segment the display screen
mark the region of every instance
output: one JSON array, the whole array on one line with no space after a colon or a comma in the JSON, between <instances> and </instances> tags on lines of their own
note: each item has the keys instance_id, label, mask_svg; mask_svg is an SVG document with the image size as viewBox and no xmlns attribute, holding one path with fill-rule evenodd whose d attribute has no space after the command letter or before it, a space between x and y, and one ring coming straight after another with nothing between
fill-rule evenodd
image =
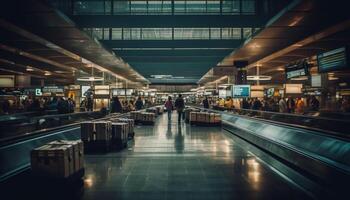
<instances>
[{"instance_id":1,"label":"display screen","mask_svg":"<svg viewBox=\"0 0 350 200\"><path fill-rule=\"evenodd\" d=\"M125 94L128 96L131 96L134 91L133 89L126 89L126 94L125 91L125 89L114 89L113 92L113 96L125 96Z\"/></svg>"},{"instance_id":2,"label":"display screen","mask_svg":"<svg viewBox=\"0 0 350 200\"><path fill-rule=\"evenodd\" d=\"M89 88L90 90L90 86L81 86L81 93L82 97L86 97L85 94L85 93Z\"/></svg>"},{"instance_id":3,"label":"display screen","mask_svg":"<svg viewBox=\"0 0 350 200\"><path fill-rule=\"evenodd\" d=\"M321 75L312 75L311 78L311 86L314 87L321 87Z\"/></svg>"},{"instance_id":4,"label":"display screen","mask_svg":"<svg viewBox=\"0 0 350 200\"><path fill-rule=\"evenodd\" d=\"M275 95L274 94L275 89L273 88L268 88L266 92L267 97L271 97Z\"/></svg>"},{"instance_id":5,"label":"display screen","mask_svg":"<svg viewBox=\"0 0 350 200\"><path fill-rule=\"evenodd\" d=\"M219 98L226 98L227 96L227 90L219 90Z\"/></svg>"},{"instance_id":6,"label":"display screen","mask_svg":"<svg viewBox=\"0 0 350 200\"><path fill-rule=\"evenodd\" d=\"M307 64L306 60L302 60L285 66L286 78L288 79L296 77L304 76L308 75L308 62Z\"/></svg>"},{"instance_id":7,"label":"display screen","mask_svg":"<svg viewBox=\"0 0 350 200\"><path fill-rule=\"evenodd\" d=\"M245 97L249 97L250 95L250 85L234 85L232 90L232 94L234 95L231 95L235 98Z\"/></svg>"},{"instance_id":8,"label":"display screen","mask_svg":"<svg viewBox=\"0 0 350 200\"><path fill-rule=\"evenodd\" d=\"M347 53L347 49L344 47L337 49L320 54L317 56L318 64L318 71L321 72L326 72L335 71L348 68L347 63L347 58L348 54Z\"/></svg>"}]
</instances>

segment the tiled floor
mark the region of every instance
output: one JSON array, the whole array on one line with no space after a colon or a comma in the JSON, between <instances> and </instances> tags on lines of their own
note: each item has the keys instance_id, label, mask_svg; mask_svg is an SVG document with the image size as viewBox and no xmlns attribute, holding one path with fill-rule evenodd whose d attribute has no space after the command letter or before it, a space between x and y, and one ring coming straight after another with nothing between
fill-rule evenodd
<instances>
[{"instance_id":1,"label":"tiled floor","mask_svg":"<svg viewBox=\"0 0 350 200\"><path fill-rule=\"evenodd\" d=\"M261 163L253 156L236 143L231 136L223 131L218 127L202 127L190 126L184 123L178 124L176 120L176 113L173 113L173 121L168 122L166 115L160 116L154 126L137 126L135 139L126 150L102 155L87 155L85 161L86 171L83 186L77 188L44 190L49 194L50 199L99 199L103 200L116 199L174 199L178 200L191 199L276 199L306 199L303 193L288 183L277 174ZM27 179L13 181L17 191L25 191L17 194L24 194L31 199L37 199L42 197L40 188Z\"/></svg>"}]
</instances>

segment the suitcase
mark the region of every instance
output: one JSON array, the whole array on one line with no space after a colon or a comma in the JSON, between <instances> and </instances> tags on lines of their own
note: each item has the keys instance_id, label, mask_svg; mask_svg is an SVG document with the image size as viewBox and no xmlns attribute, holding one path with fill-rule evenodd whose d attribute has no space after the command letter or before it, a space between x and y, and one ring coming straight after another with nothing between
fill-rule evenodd
<instances>
[{"instance_id":1,"label":"suitcase","mask_svg":"<svg viewBox=\"0 0 350 200\"><path fill-rule=\"evenodd\" d=\"M197 112L190 112L190 122L196 122L197 120Z\"/></svg>"},{"instance_id":2,"label":"suitcase","mask_svg":"<svg viewBox=\"0 0 350 200\"><path fill-rule=\"evenodd\" d=\"M215 114L214 117L214 123L221 123L221 115L219 114Z\"/></svg>"},{"instance_id":3,"label":"suitcase","mask_svg":"<svg viewBox=\"0 0 350 200\"><path fill-rule=\"evenodd\" d=\"M119 118L114 122L121 122L128 123L128 131L126 132L130 133L134 133L134 124L135 124L133 119L123 118Z\"/></svg>"},{"instance_id":4,"label":"suitcase","mask_svg":"<svg viewBox=\"0 0 350 200\"><path fill-rule=\"evenodd\" d=\"M111 122L107 121L97 121L99 122L95 122L96 138L95 140L100 141L110 141L111 137Z\"/></svg>"},{"instance_id":5,"label":"suitcase","mask_svg":"<svg viewBox=\"0 0 350 200\"><path fill-rule=\"evenodd\" d=\"M84 121L86 122L81 122L81 139L84 141L92 141L94 136L95 127L93 122L89 121Z\"/></svg>"},{"instance_id":6,"label":"suitcase","mask_svg":"<svg viewBox=\"0 0 350 200\"><path fill-rule=\"evenodd\" d=\"M51 142L50 141L49 145L72 145L73 149L73 158L74 168L74 172L78 172L79 170L84 169L84 145L82 141L80 140L59 140Z\"/></svg>"},{"instance_id":7,"label":"suitcase","mask_svg":"<svg viewBox=\"0 0 350 200\"><path fill-rule=\"evenodd\" d=\"M113 123L112 124L112 141L118 145L125 145L127 142L128 137L127 128L128 124L127 123L119 122L115 122Z\"/></svg>"},{"instance_id":8,"label":"suitcase","mask_svg":"<svg viewBox=\"0 0 350 200\"><path fill-rule=\"evenodd\" d=\"M73 152L73 145L64 145L58 144L60 145L45 145L41 147L35 149L31 151L31 167L33 172L38 175L43 176L58 178L66 178L70 176L70 175L74 173Z\"/></svg>"}]
</instances>

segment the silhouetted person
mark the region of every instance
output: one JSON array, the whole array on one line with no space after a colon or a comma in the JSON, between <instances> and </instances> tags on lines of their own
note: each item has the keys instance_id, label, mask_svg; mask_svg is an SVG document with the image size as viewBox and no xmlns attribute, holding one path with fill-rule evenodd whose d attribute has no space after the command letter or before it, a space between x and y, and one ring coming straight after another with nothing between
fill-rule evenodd
<instances>
[{"instance_id":1,"label":"silhouetted person","mask_svg":"<svg viewBox=\"0 0 350 200\"><path fill-rule=\"evenodd\" d=\"M138 97L137 102L136 100L135 106L136 110L141 110L143 107L143 102L141 98L142 97Z\"/></svg>"},{"instance_id":2,"label":"silhouetted person","mask_svg":"<svg viewBox=\"0 0 350 200\"><path fill-rule=\"evenodd\" d=\"M183 110L185 107L184 99L183 99L181 94L179 94L179 95L175 102L175 106L177 110L178 114L178 122L181 122L181 118L183 113Z\"/></svg>"},{"instance_id":3,"label":"silhouetted person","mask_svg":"<svg viewBox=\"0 0 350 200\"><path fill-rule=\"evenodd\" d=\"M320 104L316 97L314 96L313 95L310 103L311 105L311 110L314 111L318 111L319 110L319 106Z\"/></svg>"},{"instance_id":4,"label":"silhouetted person","mask_svg":"<svg viewBox=\"0 0 350 200\"><path fill-rule=\"evenodd\" d=\"M120 102L118 97L116 96L112 98L111 105L111 113L117 113L115 112L121 113L122 111L122 106Z\"/></svg>"},{"instance_id":5,"label":"silhouetted person","mask_svg":"<svg viewBox=\"0 0 350 200\"><path fill-rule=\"evenodd\" d=\"M209 109L209 101L207 97L205 97L205 98L202 103L203 103L203 107L206 109Z\"/></svg>"}]
</instances>

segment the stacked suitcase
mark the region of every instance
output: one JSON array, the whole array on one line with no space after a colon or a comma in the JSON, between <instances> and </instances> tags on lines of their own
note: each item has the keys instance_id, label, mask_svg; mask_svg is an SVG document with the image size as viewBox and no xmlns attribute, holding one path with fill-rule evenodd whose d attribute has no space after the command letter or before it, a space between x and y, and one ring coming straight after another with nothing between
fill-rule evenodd
<instances>
[{"instance_id":1,"label":"stacked suitcase","mask_svg":"<svg viewBox=\"0 0 350 200\"><path fill-rule=\"evenodd\" d=\"M113 120L116 122L123 122L128 124L128 129L127 134L128 132L128 138L133 138L134 136L134 124L135 124L133 119L125 118L117 118Z\"/></svg>"},{"instance_id":2,"label":"stacked suitcase","mask_svg":"<svg viewBox=\"0 0 350 200\"><path fill-rule=\"evenodd\" d=\"M147 112L143 112L137 111L139 112L131 112L130 114L130 118L134 120L135 123L139 123L145 125L153 125L155 121L156 115L155 113Z\"/></svg>"},{"instance_id":3,"label":"stacked suitcase","mask_svg":"<svg viewBox=\"0 0 350 200\"><path fill-rule=\"evenodd\" d=\"M58 179L81 178L84 174L84 149L83 144L81 140L73 141L59 140L47 144L32 150L31 153L31 164L32 172L38 176L42 177Z\"/></svg>"},{"instance_id":4,"label":"stacked suitcase","mask_svg":"<svg viewBox=\"0 0 350 200\"><path fill-rule=\"evenodd\" d=\"M128 123L118 122L113 122L112 125L112 138L111 142L112 146L117 148L120 149L127 147L128 135Z\"/></svg>"},{"instance_id":5,"label":"stacked suitcase","mask_svg":"<svg viewBox=\"0 0 350 200\"><path fill-rule=\"evenodd\" d=\"M191 124L206 126L214 126L221 125L221 116L220 114L205 112L190 112L189 115L189 120Z\"/></svg>"},{"instance_id":6,"label":"stacked suitcase","mask_svg":"<svg viewBox=\"0 0 350 200\"><path fill-rule=\"evenodd\" d=\"M83 140L86 152L109 152L112 148L121 149L127 146L127 137L129 128L128 123L123 123L122 129L117 129L121 131L119 132L112 131L113 125L111 121L98 121L94 122L81 122L81 139Z\"/></svg>"},{"instance_id":7,"label":"stacked suitcase","mask_svg":"<svg viewBox=\"0 0 350 200\"><path fill-rule=\"evenodd\" d=\"M184 110L184 114L185 122L188 123L190 122L190 113L193 112L199 112L199 110L190 108L185 108Z\"/></svg>"}]
</instances>

